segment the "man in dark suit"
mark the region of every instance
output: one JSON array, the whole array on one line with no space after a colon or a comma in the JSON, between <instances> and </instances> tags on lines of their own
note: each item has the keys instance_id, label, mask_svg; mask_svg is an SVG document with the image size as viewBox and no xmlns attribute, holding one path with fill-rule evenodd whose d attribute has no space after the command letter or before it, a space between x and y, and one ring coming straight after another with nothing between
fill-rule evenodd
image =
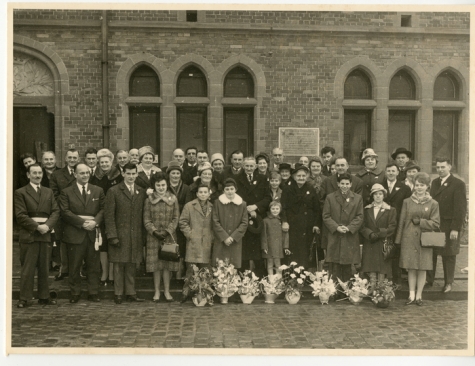
<instances>
[{"instance_id":1,"label":"man in dark suit","mask_svg":"<svg viewBox=\"0 0 475 366\"><path fill-rule=\"evenodd\" d=\"M33 164L28 167L27 174L30 183L23 187L15 191L14 198L15 213L17 222L20 226L19 238L21 269L20 292L20 299L17 305L18 309L28 306L28 302L33 296L34 279L36 267L38 270L38 303L45 305L55 305L56 301L50 298L48 282L49 264L49 256L51 241L50 231L55 225L59 217L59 209L53 194L52 190L46 187L41 187L40 183L43 175L41 167L37 164Z\"/></svg>"},{"instance_id":2,"label":"man in dark suit","mask_svg":"<svg viewBox=\"0 0 475 366\"><path fill-rule=\"evenodd\" d=\"M190 182L190 179L192 184L193 180L191 176L192 172L191 171L196 167L197 163L197 151L198 151L197 147L193 146L192 147L188 147L185 151L185 156L186 156L182 167L183 169L182 179L185 184L188 184L187 181Z\"/></svg>"},{"instance_id":3,"label":"man in dark suit","mask_svg":"<svg viewBox=\"0 0 475 366\"><path fill-rule=\"evenodd\" d=\"M63 234L63 241L67 244L69 255L69 282L71 293L70 303L78 303L81 291L81 284L80 269L83 262L85 260L87 270L88 296L88 300L95 302L100 302L98 295L100 270L100 263L98 247L101 239L98 229L103 219L103 212L105 197L102 188L89 184L90 170L87 165L80 163L76 165L74 175L77 181L62 191L59 200L59 204L61 211L64 225Z\"/></svg>"},{"instance_id":4,"label":"man in dark suit","mask_svg":"<svg viewBox=\"0 0 475 366\"><path fill-rule=\"evenodd\" d=\"M227 166L226 165L223 169L222 177L223 175L223 180L224 182L227 178L231 178L235 179L237 175L241 173L242 172L242 168L244 156L243 152L239 150L236 150L231 153L230 157L231 165Z\"/></svg>"},{"instance_id":5,"label":"man in dark suit","mask_svg":"<svg viewBox=\"0 0 475 366\"><path fill-rule=\"evenodd\" d=\"M331 162L333 161L333 157L336 153L334 148L330 146L325 146L325 147L321 149L321 155L324 162L324 166L322 166L322 174L326 176L330 176L332 175L331 170Z\"/></svg>"},{"instance_id":6,"label":"man in dark suit","mask_svg":"<svg viewBox=\"0 0 475 366\"><path fill-rule=\"evenodd\" d=\"M59 196L64 189L72 184L75 180L74 169L79 160L79 152L75 149L69 149L66 154L65 160L67 165L64 168L58 169L51 175L50 186L59 205ZM61 280L68 276L69 272L68 250L66 244L62 242L62 234L63 228L62 218L59 219L55 229L55 233L57 245L60 245L61 265L59 274L55 278L56 281Z\"/></svg>"},{"instance_id":7,"label":"man in dark suit","mask_svg":"<svg viewBox=\"0 0 475 366\"><path fill-rule=\"evenodd\" d=\"M124 288L127 301L136 301L140 302L144 301L136 296L135 283L136 268L141 262L144 243L143 232L143 209L146 197L145 190L134 183L138 175L136 164L127 163L123 168L123 173L124 181L110 188L106 196L104 214L106 233L109 245L108 251L109 261L113 263L114 277L114 300L116 304L121 304L123 300Z\"/></svg>"},{"instance_id":8,"label":"man in dark suit","mask_svg":"<svg viewBox=\"0 0 475 366\"><path fill-rule=\"evenodd\" d=\"M442 291L446 293L451 291L454 278L456 258L460 250L460 242L461 232L466 215L467 206L466 191L466 187L464 182L450 174L452 166L450 158L441 157L436 159L436 167L439 178L433 180L430 191L431 197L439 203L440 221L440 230L446 234L446 246L443 248L434 248L433 253L433 270L428 272L428 284L432 286L435 276L438 255L442 256L443 269L444 273L444 286Z\"/></svg>"},{"instance_id":9,"label":"man in dark suit","mask_svg":"<svg viewBox=\"0 0 475 366\"><path fill-rule=\"evenodd\" d=\"M397 179L403 182L406 178L406 165L412 158L413 155L411 151L410 151L405 148L401 147L396 149L395 149L391 155L391 157L395 162L397 166L399 171Z\"/></svg>"},{"instance_id":10,"label":"man in dark suit","mask_svg":"<svg viewBox=\"0 0 475 366\"><path fill-rule=\"evenodd\" d=\"M396 209L397 219L398 223L403 202L403 201L411 196L411 189L401 181L396 179L399 173L396 163L389 163L385 169L385 178L382 184L387 191L387 195L384 199L385 202ZM401 283L401 271L399 265L400 249L400 245L396 245L396 251L392 261L392 277L393 283L400 285ZM397 234L395 231L394 238Z\"/></svg>"}]
</instances>

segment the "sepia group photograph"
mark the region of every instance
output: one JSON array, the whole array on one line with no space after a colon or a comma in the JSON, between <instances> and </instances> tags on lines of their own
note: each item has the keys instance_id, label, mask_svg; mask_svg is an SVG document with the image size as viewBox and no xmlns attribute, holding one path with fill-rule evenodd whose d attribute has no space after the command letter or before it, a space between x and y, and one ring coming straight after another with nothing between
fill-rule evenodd
<instances>
[{"instance_id":1,"label":"sepia group photograph","mask_svg":"<svg viewBox=\"0 0 475 366\"><path fill-rule=\"evenodd\" d=\"M59 355L89 355L91 363L99 360L92 355L162 355L158 362L172 362L171 356L208 355L193 362L210 362L213 356L235 356L229 362L247 362L241 356L273 356L307 356L306 361L335 363L334 358L308 358L314 356L423 356L460 364L474 358L474 315L475 247L470 243L470 161L474 153L470 138L471 57L473 5L336 5L260 4L13 2L6 5L5 149L5 194L2 205L5 218L4 354L20 363L25 355L41 354L49 364Z\"/></svg>"}]
</instances>

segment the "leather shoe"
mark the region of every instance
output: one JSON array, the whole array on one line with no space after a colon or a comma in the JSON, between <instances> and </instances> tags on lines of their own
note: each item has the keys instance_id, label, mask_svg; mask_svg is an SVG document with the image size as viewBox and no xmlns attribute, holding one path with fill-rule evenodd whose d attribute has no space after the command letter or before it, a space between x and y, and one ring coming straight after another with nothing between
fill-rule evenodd
<instances>
[{"instance_id":1,"label":"leather shoe","mask_svg":"<svg viewBox=\"0 0 475 366\"><path fill-rule=\"evenodd\" d=\"M73 295L70 299L70 303L77 303L79 300L80 296L78 295Z\"/></svg>"},{"instance_id":2,"label":"leather shoe","mask_svg":"<svg viewBox=\"0 0 475 366\"><path fill-rule=\"evenodd\" d=\"M426 281L425 286L430 287L434 286L433 285L433 282L430 282Z\"/></svg>"},{"instance_id":3,"label":"leather shoe","mask_svg":"<svg viewBox=\"0 0 475 366\"><path fill-rule=\"evenodd\" d=\"M68 277L68 273L59 273L59 274L55 276L55 281L59 281L64 279L64 278Z\"/></svg>"},{"instance_id":4,"label":"leather shoe","mask_svg":"<svg viewBox=\"0 0 475 366\"><path fill-rule=\"evenodd\" d=\"M409 298L407 302L406 301L405 305L410 305L415 303L415 301L416 300L412 299Z\"/></svg>"},{"instance_id":5,"label":"leather shoe","mask_svg":"<svg viewBox=\"0 0 475 366\"><path fill-rule=\"evenodd\" d=\"M88 295L88 301L95 302L100 302L100 300L97 294L90 294L92 295Z\"/></svg>"},{"instance_id":6,"label":"leather shoe","mask_svg":"<svg viewBox=\"0 0 475 366\"><path fill-rule=\"evenodd\" d=\"M444 287L443 292L446 293L447 293L451 291L452 289L452 285L450 284L448 284Z\"/></svg>"},{"instance_id":7,"label":"leather shoe","mask_svg":"<svg viewBox=\"0 0 475 366\"><path fill-rule=\"evenodd\" d=\"M17 308L25 308L29 306L28 302L25 300L20 300L17 304Z\"/></svg>"},{"instance_id":8,"label":"leather shoe","mask_svg":"<svg viewBox=\"0 0 475 366\"><path fill-rule=\"evenodd\" d=\"M44 305L57 305L57 304L56 300L54 300L50 298L46 299L39 299L38 302L39 304Z\"/></svg>"},{"instance_id":9,"label":"leather shoe","mask_svg":"<svg viewBox=\"0 0 475 366\"><path fill-rule=\"evenodd\" d=\"M418 306L422 306L423 302L422 304L422 299L418 299L415 301Z\"/></svg>"},{"instance_id":10,"label":"leather shoe","mask_svg":"<svg viewBox=\"0 0 475 366\"><path fill-rule=\"evenodd\" d=\"M131 302L144 302L144 299L140 298L139 298L135 295L127 295L126 297L126 301Z\"/></svg>"},{"instance_id":11,"label":"leather shoe","mask_svg":"<svg viewBox=\"0 0 475 366\"><path fill-rule=\"evenodd\" d=\"M123 299L121 295L115 295L114 298L114 302L117 304L122 304Z\"/></svg>"}]
</instances>

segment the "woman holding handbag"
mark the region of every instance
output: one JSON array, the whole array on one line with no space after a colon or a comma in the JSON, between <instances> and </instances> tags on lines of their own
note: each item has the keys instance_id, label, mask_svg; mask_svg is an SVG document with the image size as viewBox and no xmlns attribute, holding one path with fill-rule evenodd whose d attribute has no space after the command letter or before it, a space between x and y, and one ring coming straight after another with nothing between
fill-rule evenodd
<instances>
[{"instance_id":1,"label":"woman holding handbag","mask_svg":"<svg viewBox=\"0 0 475 366\"><path fill-rule=\"evenodd\" d=\"M433 266L432 259L432 247L421 247L421 237L423 232L431 232L439 229L440 220L438 203L430 195L428 191L430 184L430 178L427 173L421 172L414 175L414 192L411 197L404 200L400 216L399 225L396 238L394 243L401 244L400 267L408 270L409 294L409 298L406 305L415 303L422 307L422 293L426 278L426 271L432 270Z\"/></svg>"},{"instance_id":2,"label":"woman holding handbag","mask_svg":"<svg viewBox=\"0 0 475 366\"><path fill-rule=\"evenodd\" d=\"M179 261L174 261L164 260L160 258L160 249L166 243L171 242L175 242L175 232L178 224L179 216L179 206L178 201L175 195L169 191L169 183L166 175L162 172L152 174L150 182L153 188L147 191L148 197L145 202L144 211L144 225L148 233L146 244L147 251L146 258L146 268L147 272L153 272L155 292L153 299L154 302L158 302L160 298L160 287L162 275L164 284L164 296L169 303L175 301L169 291L170 285L170 272L178 271L179 267Z\"/></svg>"},{"instance_id":3,"label":"woman holding handbag","mask_svg":"<svg viewBox=\"0 0 475 366\"><path fill-rule=\"evenodd\" d=\"M387 194L387 190L382 185L377 183L372 186L369 196L372 202L364 208L364 222L360 232L364 238L362 256L362 266L361 271L369 274L371 288L374 288L377 282L384 280L386 276L390 276L392 266L391 255L387 252L392 244L391 240L397 226L397 218L396 209L383 202Z\"/></svg>"}]
</instances>

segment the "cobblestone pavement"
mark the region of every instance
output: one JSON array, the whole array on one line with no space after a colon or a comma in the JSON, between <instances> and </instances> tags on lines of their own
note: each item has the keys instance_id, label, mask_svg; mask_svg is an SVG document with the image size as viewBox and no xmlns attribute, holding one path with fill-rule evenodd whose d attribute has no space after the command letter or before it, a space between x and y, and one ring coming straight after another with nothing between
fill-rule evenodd
<instances>
[{"instance_id":1,"label":"cobblestone pavement","mask_svg":"<svg viewBox=\"0 0 475 366\"><path fill-rule=\"evenodd\" d=\"M264 304L262 298L256 299L252 305L243 305L235 299L226 306L218 303L211 307L198 308L191 303L155 303L150 302L115 305L110 299L95 304L82 299L78 304L71 304L66 300L59 300L58 306L43 306L36 304L25 309L17 309L14 302L12 313L12 347L147 347L170 348L281 348L336 349L438 349L459 350L467 348L467 301L424 301L423 307L405 306L403 300L397 300L387 309L378 309L367 299L359 307L344 301L321 306L317 299L305 297L298 305L289 305L281 298L274 304Z\"/></svg>"}]
</instances>

